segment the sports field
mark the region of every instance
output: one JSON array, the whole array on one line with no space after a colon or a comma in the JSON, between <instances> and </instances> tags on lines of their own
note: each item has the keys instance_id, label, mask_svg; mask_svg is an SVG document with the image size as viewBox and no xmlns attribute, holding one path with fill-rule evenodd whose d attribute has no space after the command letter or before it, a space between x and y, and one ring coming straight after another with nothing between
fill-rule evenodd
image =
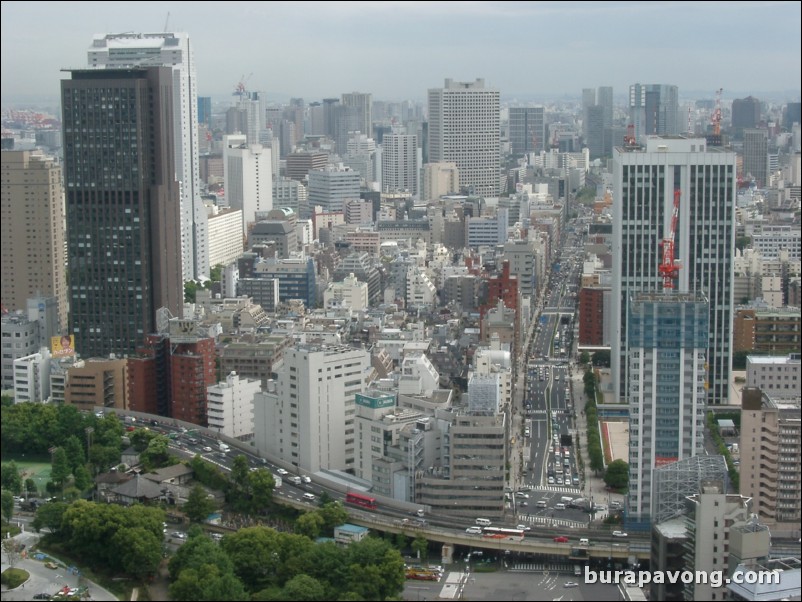
<instances>
[{"instance_id":1,"label":"sports field","mask_svg":"<svg viewBox=\"0 0 802 602\"><path fill-rule=\"evenodd\" d=\"M51 465L47 463L37 462L31 462L19 459L14 459L22 478L23 486L26 479L32 478L36 484L40 494L44 494L46 483L49 481L51 472ZM4 466L7 463L3 462Z\"/></svg>"}]
</instances>

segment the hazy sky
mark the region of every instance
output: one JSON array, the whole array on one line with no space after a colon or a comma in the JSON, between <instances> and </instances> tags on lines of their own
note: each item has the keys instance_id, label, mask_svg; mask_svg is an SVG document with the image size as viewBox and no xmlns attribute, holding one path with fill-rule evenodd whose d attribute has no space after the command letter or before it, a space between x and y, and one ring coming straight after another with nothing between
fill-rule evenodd
<instances>
[{"instance_id":1,"label":"hazy sky","mask_svg":"<svg viewBox=\"0 0 802 602\"><path fill-rule=\"evenodd\" d=\"M787 2L130 2L1 2L2 104L23 98L58 97L62 68L86 67L86 53L94 33L151 32L168 30L188 32L194 47L199 95L229 96L242 76L248 78L248 89L265 91L270 98L302 97L309 102L351 91L372 92L374 100L425 99L427 88L442 87L445 78L468 82L481 77L505 97L580 96L582 88L612 85L617 98L632 82L678 84L681 96L698 91L712 98L716 89L723 88L725 97L780 91L779 101L799 99L802 2Z\"/></svg>"}]
</instances>

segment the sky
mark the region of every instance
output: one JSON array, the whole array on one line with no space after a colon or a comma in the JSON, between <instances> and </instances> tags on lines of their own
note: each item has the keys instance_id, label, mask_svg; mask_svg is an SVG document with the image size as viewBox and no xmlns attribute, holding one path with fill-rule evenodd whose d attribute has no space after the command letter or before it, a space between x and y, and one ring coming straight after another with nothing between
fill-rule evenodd
<instances>
[{"instance_id":1,"label":"sky","mask_svg":"<svg viewBox=\"0 0 802 602\"><path fill-rule=\"evenodd\" d=\"M582 89L613 85L615 98L627 93L630 83L677 84L681 99L694 94L712 99L720 87L724 98L753 96L782 102L800 99L802 5L799 1L731 2L643 2L623 2L237 2L52 2L4 1L0 4L1 100L4 108L25 101L58 99L62 69L86 67L86 52L95 33L182 31L188 33L195 52L199 96L230 97L238 82L245 79L247 89L264 91L271 101L299 97L309 102L354 91L373 93L373 100L424 100L428 89L442 87L445 78L469 82L482 77L488 87L500 90L502 98L528 100L580 97Z\"/></svg>"}]
</instances>

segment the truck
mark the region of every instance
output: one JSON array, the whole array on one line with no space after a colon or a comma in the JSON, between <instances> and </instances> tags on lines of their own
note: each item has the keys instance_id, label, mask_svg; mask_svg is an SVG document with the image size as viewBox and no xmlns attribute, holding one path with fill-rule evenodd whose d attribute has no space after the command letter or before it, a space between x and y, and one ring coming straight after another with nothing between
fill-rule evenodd
<instances>
[{"instance_id":1,"label":"truck","mask_svg":"<svg viewBox=\"0 0 802 602\"><path fill-rule=\"evenodd\" d=\"M225 453L229 452L230 448L228 444L221 442L219 442L219 451Z\"/></svg>"},{"instance_id":2,"label":"truck","mask_svg":"<svg viewBox=\"0 0 802 602\"><path fill-rule=\"evenodd\" d=\"M292 476L288 478L289 482L295 485L300 485L302 484L302 480L300 476Z\"/></svg>"},{"instance_id":3,"label":"truck","mask_svg":"<svg viewBox=\"0 0 802 602\"><path fill-rule=\"evenodd\" d=\"M274 474L273 476L274 482L274 488L277 489L281 487L282 485L282 477Z\"/></svg>"}]
</instances>

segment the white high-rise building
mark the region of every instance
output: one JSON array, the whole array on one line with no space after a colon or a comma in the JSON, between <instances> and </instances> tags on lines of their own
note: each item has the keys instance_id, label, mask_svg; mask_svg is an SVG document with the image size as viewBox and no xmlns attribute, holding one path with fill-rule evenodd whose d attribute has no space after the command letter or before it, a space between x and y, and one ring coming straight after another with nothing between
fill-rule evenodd
<instances>
[{"instance_id":1,"label":"white high-rise building","mask_svg":"<svg viewBox=\"0 0 802 602\"><path fill-rule=\"evenodd\" d=\"M630 378L627 358L626 337L627 303L633 293L643 291L661 291L665 281L657 269L662 260L660 244L670 231L676 190L680 193L677 225L674 237L674 256L682 263L673 289L685 292L700 292L708 296L710 312L707 357L709 365L709 403L717 404L727 400L732 360L734 215L736 192L736 154L717 147L707 148L704 138L646 137L644 146L616 147L614 154L613 253L611 364L615 399L625 399Z\"/></svg>"},{"instance_id":2,"label":"white high-rise building","mask_svg":"<svg viewBox=\"0 0 802 602\"><path fill-rule=\"evenodd\" d=\"M259 144L247 144L247 136L240 134L224 136L224 184L228 207L243 210L242 223L243 234L247 235L249 224L256 223L256 211L267 212L273 208L272 197L273 190L271 164L271 151Z\"/></svg>"},{"instance_id":3,"label":"white high-rise building","mask_svg":"<svg viewBox=\"0 0 802 602\"><path fill-rule=\"evenodd\" d=\"M444 87L428 90L429 130L429 162L455 162L459 171L460 184L468 188L470 193L481 196L495 197L499 194L500 172L500 92L486 87L483 79L465 83L446 79Z\"/></svg>"},{"instance_id":4,"label":"white high-rise building","mask_svg":"<svg viewBox=\"0 0 802 602\"><path fill-rule=\"evenodd\" d=\"M232 371L223 382L207 387L208 426L223 435L234 438L253 436L254 428L254 396L261 391L261 379L255 379L241 378L237 373Z\"/></svg>"},{"instance_id":5,"label":"white high-rise building","mask_svg":"<svg viewBox=\"0 0 802 602\"><path fill-rule=\"evenodd\" d=\"M382 191L387 192L409 192L414 198L419 195L419 172L417 136L402 134L386 134L383 139L382 146Z\"/></svg>"},{"instance_id":6,"label":"white high-rise building","mask_svg":"<svg viewBox=\"0 0 802 602\"><path fill-rule=\"evenodd\" d=\"M96 34L88 51L88 66L99 68L120 68L130 66L163 66L172 68L174 101L174 127L176 179L181 182L181 229L182 275L184 280L209 276L206 211L202 202L199 160L197 81L194 58L188 33L142 33Z\"/></svg>"},{"instance_id":7,"label":"white high-rise building","mask_svg":"<svg viewBox=\"0 0 802 602\"><path fill-rule=\"evenodd\" d=\"M288 465L310 472L353 469L355 457L355 429L354 424L356 412L355 396L363 391L372 369L370 352L341 345L297 345L285 351L282 365L276 368L277 380L268 382L268 391L255 397L255 439L257 449L264 454L279 458Z\"/></svg>"}]
</instances>

